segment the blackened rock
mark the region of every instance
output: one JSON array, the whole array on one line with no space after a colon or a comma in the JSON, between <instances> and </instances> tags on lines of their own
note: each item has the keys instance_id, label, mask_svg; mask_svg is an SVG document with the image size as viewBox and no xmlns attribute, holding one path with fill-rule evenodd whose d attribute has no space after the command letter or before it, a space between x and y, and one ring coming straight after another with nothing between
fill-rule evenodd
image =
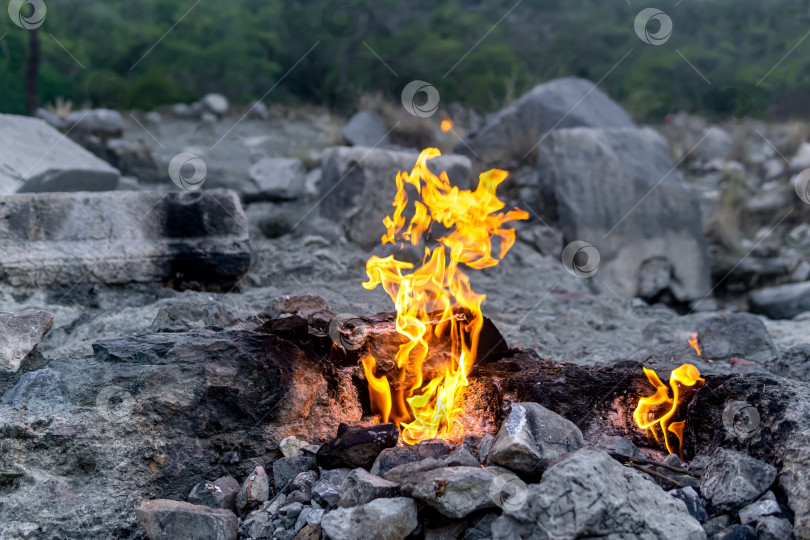
<instances>
[{"instance_id":1,"label":"blackened rock","mask_svg":"<svg viewBox=\"0 0 810 540\"><path fill-rule=\"evenodd\" d=\"M359 467L367 469L371 468L381 451L387 448L396 446L399 436L399 431L393 423L387 423L368 427L350 427L344 423L339 425L337 438L329 443L322 445L316 456L319 465L326 468L334 468L344 466L355 468Z\"/></svg>"},{"instance_id":2,"label":"blackened rock","mask_svg":"<svg viewBox=\"0 0 810 540\"><path fill-rule=\"evenodd\" d=\"M688 511L690 515L702 523L708 520L708 515L703 501L693 487L688 486L684 488L676 489L667 492L671 495L683 501L686 505Z\"/></svg>"},{"instance_id":3,"label":"blackened rock","mask_svg":"<svg viewBox=\"0 0 810 540\"><path fill-rule=\"evenodd\" d=\"M805 282L784 284L751 291L748 295L749 307L752 312L765 315L772 319L790 319L803 312L810 311L810 280Z\"/></svg>"},{"instance_id":4,"label":"blackened rock","mask_svg":"<svg viewBox=\"0 0 810 540\"><path fill-rule=\"evenodd\" d=\"M192 504L208 506L214 508L221 508L236 512L236 501L237 495L240 491L240 487L237 481L229 475L218 479L212 482L200 482L193 487L187 501Z\"/></svg>"},{"instance_id":5,"label":"blackened rock","mask_svg":"<svg viewBox=\"0 0 810 540\"><path fill-rule=\"evenodd\" d=\"M275 492L279 492L295 479L298 474L316 469L316 459L304 456L296 456L298 457L282 458L273 463L273 473Z\"/></svg>"},{"instance_id":6,"label":"blackened rock","mask_svg":"<svg viewBox=\"0 0 810 540\"><path fill-rule=\"evenodd\" d=\"M702 524L706 535L710 537L721 532L729 526L731 522L731 517L728 515L721 515L713 518Z\"/></svg>"},{"instance_id":7,"label":"blackened rock","mask_svg":"<svg viewBox=\"0 0 810 540\"><path fill-rule=\"evenodd\" d=\"M775 467L737 451L719 448L713 455L701 478L701 492L711 503L713 507L722 510L728 510L741 507L753 501L767 490L773 483L776 478L777 471Z\"/></svg>"},{"instance_id":8,"label":"blackened rock","mask_svg":"<svg viewBox=\"0 0 810 540\"><path fill-rule=\"evenodd\" d=\"M179 539L198 540L236 540L238 532L238 520L235 514L228 510L211 508L206 506L195 505L185 502L162 499L143 502L136 510L136 516L144 528L150 540L175 540Z\"/></svg>"},{"instance_id":9,"label":"blackened rock","mask_svg":"<svg viewBox=\"0 0 810 540\"><path fill-rule=\"evenodd\" d=\"M755 529L749 526L740 524L736 524L729 527L711 537L711 540L757 540L757 533Z\"/></svg>"},{"instance_id":10,"label":"blackened rock","mask_svg":"<svg viewBox=\"0 0 810 540\"><path fill-rule=\"evenodd\" d=\"M285 339L297 339L302 340L308 338L308 324L306 320L300 317L294 315L292 316L268 320L261 328L261 330L278 336Z\"/></svg>"},{"instance_id":11,"label":"blackened rock","mask_svg":"<svg viewBox=\"0 0 810 540\"><path fill-rule=\"evenodd\" d=\"M375 461L370 471L373 475L383 476L392 469L399 466L427 459L439 459L443 458L452 452L453 447L444 441L440 440L431 440L429 441L424 441L414 445L398 446L386 449L381 452Z\"/></svg>"},{"instance_id":12,"label":"blackened rock","mask_svg":"<svg viewBox=\"0 0 810 540\"><path fill-rule=\"evenodd\" d=\"M770 337L764 324L757 316L746 313L736 313L719 315L705 319L698 324L697 331L697 340L701 350L701 358L710 361L726 361L732 358L743 358L759 364L766 364L778 357L778 350Z\"/></svg>"}]
</instances>

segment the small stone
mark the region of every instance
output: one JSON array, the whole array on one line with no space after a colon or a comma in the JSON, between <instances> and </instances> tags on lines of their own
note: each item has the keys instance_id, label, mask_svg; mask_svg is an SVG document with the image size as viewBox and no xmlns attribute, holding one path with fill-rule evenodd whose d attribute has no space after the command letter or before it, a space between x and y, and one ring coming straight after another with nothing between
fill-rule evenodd
<instances>
[{"instance_id":1,"label":"small stone","mask_svg":"<svg viewBox=\"0 0 810 540\"><path fill-rule=\"evenodd\" d=\"M316 467L315 459L303 456L297 456L299 457L281 458L273 463L273 472L275 491L278 492L285 488L299 473L312 470Z\"/></svg>"},{"instance_id":2,"label":"small stone","mask_svg":"<svg viewBox=\"0 0 810 540\"><path fill-rule=\"evenodd\" d=\"M286 495L280 492L273 500L266 503L265 508L266 512L272 515L277 514L280 508L286 504Z\"/></svg>"},{"instance_id":3,"label":"small stone","mask_svg":"<svg viewBox=\"0 0 810 540\"><path fill-rule=\"evenodd\" d=\"M739 511L739 515L741 523L746 525L758 522L759 519L768 516L781 516L781 511L778 503L775 499L763 498L743 508Z\"/></svg>"},{"instance_id":4,"label":"small stone","mask_svg":"<svg viewBox=\"0 0 810 540\"><path fill-rule=\"evenodd\" d=\"M242 521L240 528L240 533L251 538L260 538L270 536L272 535L275 528L271 521L271 516L265 512L255 511L250 513L246 519Z\"/></svg>"},{"instance_id":5,"label":"small stone","mask_svg":"<svg viewBox=\"0 0 810 540\"><path fill-rule=\"evenodd\" d=\"M301 441L294 436L290 436L285 438L279 443L279 447L284 457L296 457L301 455L301 449L309 444L305 441Z\"/></svg>"},{"instance_id":6,"label":"small stone","mask_svg":"<svg viewBox=\"0 0 810 540\"><path fill-rule=\"evenodd\" d=\"M409 463L421 461L427 459L439 459L443 458L452 452L453 447L443 441L435 440L421 442L415 445L398 446L381 451L370 470L371 474L384 477L386 473L396 467Z\"/></svg>"},{"instance_id":7,"label":"small stone","mask_svg":"<svg viewBox=\"0 0 810 540\"><path fill-rule=\"evenodd\" d=\"M412 475L426 471L447 467L447 464L441 460L430 458L420 461L407 463L391 469L384 474L382 478L395 483L400 484Z\"/></svg>"},{"instance_id":8,"label":"small stone","mask_svg":"<svg viewBox=\"0 0 810 540\"><path fill-rule=\"evenodd\" d=\"M297 518L303 509L303 505L298 502L293 502L295 503L288 504L284 506L279 509L279 515L283 518Z\"/></svg>"},{"instance_id":9,"label":"small stone","mask_svg":"<svg viewBox=\"0 0 810 540\"><path fill-rule=\"evenodd\" d=\"M739 508L752 502L766 491L773 483L776 477L777 471L775 467L737 451L722 448L718 448L710 460L701 478L700 488L702 495L710 501L715 508L722 510L727 510Z\"/></svg>"},{"instance_id":10,"label":"small stone","mask_svg":"<svg viewBox=\"0 0 810 540\"><path fill-rule=\"evenodd\" d=\"M313 499L320 504L331 507L334 507L338 505L341 495L339 488L330 482L320 479L314 486L312 490Z\"/></svg>"},{"instance_id":11,"label":"small stone","mask_svg":"<svg viewBox=\"0 0 810 540\"><path fill-rule=\"evenodd\" d=\"M711 537L711 540L757 540L757 533L755 529L749 526L740 524L736 524L728 527Z\"/></svg>"},{"instance_id":12,"label":"small stone","mask_svg":"<svg viewBox=\"0 0 810 540\"><path fill-rule=\"evenodd\" d=\"M408 536L417 526L417 511L416 504L412 499L401 497L395 498L377 499L366 504L348 508L338 508L324 515L321 522L321 526L326 536L331 540L367 540L371 538L378 538L388 540L401 540Z\"/></svg>"},{"instance_id":13,"label":"small stone","mask_svg":"<svg viewBox=\"0 0 810 540\"><path fill-rule=\"evenodd\" d=\"M747 313L735 313L719 315L702 320L697 326L697 341L701 351L701 358L710 361L726 361L732 358L743 358L758 364L764 364L778 358L778 350L767 331L765 325L757 316Z\"/></svg>"},{"instance_id":14,"label":"small stone","mask_svg":"<svg viewBox=\"0 0 810 540\"><path fill-rule=\"evenodd\" d=\"M339 424L337 437L332 442L322 445L316 456L319 465L329 468L348 466L354 468L361 467L367 469L371 467L378 456L383 449L396 446L399 436L399 430L392 422L368 427L350 427L345 424Z\"/></svg>"},{"instance_id":15,"label":"small stone","mask_svg":"<svg viewBox=\"0 0 810 540\"><path fill-rule=\"evenodd\" d=\"M721 515L716 517L715 517L702 524L704 530L707 536L712 536L722 531L730 525L731 521L731 517L727 515Z\"/></svg>"},{"instance_id":16,"label":"small stone","mask_svg":"<svg viewBox=\"0 0 810 540\"><path fill-rule=\"evenodd\" d=\"M690 515L702 523L708 520L708 514L703 501L693 487L688 486L686 487L672 490L668 492L672 496L681 500L686 504L686 508Z\"/></svg>"},{"instance_id":17,"label":"small stone","mask_svg":"<svg viewBox=\"0 0 810 540\"><path fill-rule=\"evenodd\" d=\"M201 482L195 485L189 495L188 502L192 504L208 506L214 508L222 508L236 512L236 498L241 489L238 482L230 476L226 476L218 479L212 482Z\"/></svg>"},{"instance_id":18,"label":"small stone","mask_svg":"<svg viewBox=\"0 0 810 540\"><path fill-rule=\"evenodd\" d=\"M52 327L54 317L52 313L40 310L25 310L15 314L0 312L0 373L15 373L20 367L23 361L35 348Z\"/></svg>"},{"instance_id":19,"label":"small stone","mask_svg":"<svg viewBox=\"0 0 810 540\"><path fill-rule=\"evenodd\" d=\"M318 473L315 471L307 471L298 474L293 480L291 484L290 483L292 489L301 491L305 493L311 494L312 488L318 479Z\"/></svg>"},{"instance_id":20,"label":"small stone","mask_svg":"<svg viewBox=\"0 0 810 540\"><path fill-rule=\"evenodd\" d=\"M487 468L475 467L446 467L414 474L404 480L401 488L402 493L422 501L435 508L444 515L453 518L462 518L475 511L487 508L497 508L496 502L492 493L497 477L506 475L515 476L502 468L494 467Z\"/></svg>"},{"instance_id":21,"label":"small stone","mask_svg":"<svg viewBox=\"0 0 810 540\"><path fill-rule=\"evenodd\" d=\"M297 502L306 505L310 504L312 498L311 494L300 490L294 490L288 494L287 501L288 503Z\"/></svg>"},{"instance_id":22,"label":"small stone","mask_svg":"<svg viewBox=\"0 0 810 540\"><path fill-rule=\"evenodd\" d=\"M320 475L320 479L329 482L338 487L342 485L342 484L352 471L350 468L343 468L327 469L319 468ZM373 471L372 474L376 474Z\"/></svg>"},{"instance_id":23,"label":"small stone","mask_svg":"<svg viewBox=\"0 0 810 540\"><path fill-rule=\"evenodd\" d=\"M786 519L774 516L766 516L757 521L756 529L759 540L783 540L793 538L793 527L790 521Z\"/></svg>"},{"instance_id":24,"label":"small stone","mask_svg":"<svg viewBox=\"0 0 810 540\"><path fill-rule=\"evenodd\" d=\"M297 532L304 528L304 526L312 524L320 524L322 517L324 514L324 510L320 509L304 508L298 516L294 529Z\"/></svg>"},{"instance_id":25,"label":"small stone","mask_svg":"<svg viewBox=\"0 0 810 540\"><path fill-rule=\"evenodd\" d=\"M479 466L478 458L474 455L471 449L466 444L460 445L442 460L449 466L460 466L475 467Z\"/></svg>"},{"instance_id":26,"label":"small stone","mask_svg":"<svg viewBox=\"0 0 810 540\"><path fill-rule=\"evenodd\" d=\"M597 443L597 447L602 449L609 453L627 457L643 458L644 456L634 443L620 436L611 436L603 435Z\"/></svg>"},{"instance_id":27,"label":"small stone","mask_svg":"<svg viewBox=\"0 0 810 540\"><path fill-rule=\"evenodd\" d=\"M229 102L227 98L221 94L215 93L210 93L203 97L200 102L205 111L217 116L221 117L226 115L229 109Z\"/></svg>"},{"instance_id":28,"label":"small stone","mask_svg":"<svg viewBox=\"0 0 810 540\"><path fill-rule=\"evenodd\" d=\"M236 507L240 514L247 510L255 508L268 499L269 493L269 480L263 466L257 466L244 482L240 491L236 498Z\"/></svg>"},{"instance_id":29,"label":"small stone","mask_svg":"<svg viewBox=\"0 0 810 540\"><path fill-rule=\"evenodd\" d=\"M321 528L319 524L309 524L302 529L296 535L293 540L321 540L322 536Z\"/></svg>"},{"instance_id":30,"label":"small stone","mask_svg":"<svg viewBox=\"0 0 810 540\"><path fill-rule=\"evenodd\" d=\"M514 403L510 413L503 423L487 457L490 462L514 471L532 474L540 474L548 465L549 461L585 446L581 431L572 422L536 403Z\"/></svg>"},{"instance_id":31,"label":"small stone","mask_svg":"<svg viewBox=\"0 0 810 540\"><path fill-rule=\"evenodd\" d=\"M359 146L372 148L389 144L389 129L381 116L373 110L361 110L353 115L340 131L343 137L351 146Z\"/></svg>"},{"instance_id":32,"label":"small stone","mask_svg":"<svg viewBox=\"0 0 810 540\"><path fill-rule=\"evenodd\" d=\"M150 540L175 540L183 538L194 539L227 540L236 540L238 533L238 520L235 514L228 510L211 508L206 506L196 505L185 502L162 499L143 502L136 510L136 517L144 528Z\"/></svg>"},{"instance_id":33,"label":"small stone","mask_svg":"<svg viewBox=\"0 0 810 540\"><path fill-rule=\"evenodd\" d=\"M379 498L393 497L397 495L399 490L398 484L370 474L363 469L359 468L353 471L346 479L340 488L340 494L339 507L346 507L358 506Z\"/></svg>"},{"instance_id":34,"label":"small stone","mask_svg":"<svg viewBox=\"0 0 810 540\"><path fill-rule=\"evenodd\" d=\"M475 526L466 530L463 536L464 540L492 540L492 524L498 516L494 514L486 514L474 524Z\"/></svg>"},{"instance_id":35,"label":"small stone","mask_svg":"<svg viewBox=\"0 0 810 540\"><path fill-rule=\"evenodd\" d=\"M246 198L250 201L266 200L275 201L293 200L301 197L304 193L306 185L306 169L300 160L293 158L278 158L264 157L252 165L249 170L249 175L255 186L255 191L246 194Z\"/></svg>"}]
</instances>

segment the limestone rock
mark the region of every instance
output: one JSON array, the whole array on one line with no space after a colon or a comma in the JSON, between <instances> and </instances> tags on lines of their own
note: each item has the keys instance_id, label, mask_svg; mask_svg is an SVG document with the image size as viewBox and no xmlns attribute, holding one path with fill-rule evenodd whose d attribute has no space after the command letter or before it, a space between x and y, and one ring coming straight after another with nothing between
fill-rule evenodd
<instances>
[{"instance_id":1,"label":"limestone rock","mask_svg":"<svg viewBox=\"0 0 810 540\"><path fill-rule=\"evenodd\" d=\"M356 506L367 503L379 498L393 497L398 494L399 488L398 484L373 475L363 469L359 468L353 471L346 479L340 487L340 495L339 506L344 507L349 507Z\"/></svg>"},{"instance_id":2,"label":"limestone rock","mask_svg":"<svg viewBox=\"0 0 810 540\"><path fill-rule=\"evenodd\" d=\"M229 510L211 508L206 506L193 505L189 503L164 499L158 499L145 502L136 509L136 516L146 531L147 536L152 540L176 540L180 539L195 540L236 540L238 532L238 520L235 514Z\"/></svg>"},{"instance_id":3,"label":"limestone rock","mask_svg":"<svg viewBox=\"0 0 810 540\"><path fill-rule=\"evenodd\" d=\"M324 515L321 521L321 526L326 536L332 540L366 540L370 538L384 538L388 540L401 540L408 536L417 525L417 512L416 503L411 499L402 497L394 498L378 499L365 504L349 508L342 508L336 509Z\"/></svg>"},{"instance_id":4,"label":"limestone rock","mask_svg":"<svg viewBox=\"0 0 810 540\"><path fill-rule=\"evenodd\" d=\"M41 310L24 310L15 314L0 312L0 373L16 373L23 361L41 341L51 328L53 323L54 314Z\"/></svg>"}]
</instances>

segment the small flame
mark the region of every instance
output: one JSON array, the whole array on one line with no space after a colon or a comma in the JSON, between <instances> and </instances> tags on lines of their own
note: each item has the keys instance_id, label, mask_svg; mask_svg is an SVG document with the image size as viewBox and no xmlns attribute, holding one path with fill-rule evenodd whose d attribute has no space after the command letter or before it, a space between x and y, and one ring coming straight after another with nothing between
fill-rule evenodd
<instances>
[{"instance_id":1,"label":"small flame","mask_svg":"<svg viewBox=\"0 0 810 540\"><path fill-rule=\"evenodd\" d=\"M440 125L441 131L446 132L450 131L452 129L453 125L453 120L448 118L442 120Z\"/></svg>"},{"instance_id":2,"label":"small flame","mask_svg":"<svg viewBox=\"0 0 810 540\"><path fill-rule=\"evenodd\" d=\"M688 341L690 346L692 346L695 350L699 358L701 355L701 350L698 343L697 338L697 332L693 332L691 336Z\"/></svg>"},{"instance_id":3,"label":"small flame","mask_svg":"<svg viewBox=\"0 0 810 540\"><path fill-rule=\"evenodd\" d=\"M684 396L686 388L694 388L698 382L705 382L700 376L698 368L691 364L684 364L672 371L669 383L672 390L672 397L669 396L669 389L662 382L654 371L645 367L643 369L648 380L655 387L655 393L650 396L642 397L633 415L634 420L638 426L651 432L660 445L659 430L663 435L664 445L669 453L675 453L682 457L683 432L685 424L685 420L674 421L674 417L678 415L681 406L691 396L691 392ZM677 449L670 441L670 433L674 434L678 439Z\"/></svg>"},{"instance_id":4,"label":"small flame","mask_svg":"<svg viewBox=\"0 0 810 540\"><path fill-rule=\"evenodd\" d=\"M393 203L394 212L383 220L386 230L382 243L409 242L417 247L429 235L440 244L432 249L426 246L421 266L387 257L372 256L365 265L369 280L362 285L369 290L381 285L394 302L396 310L396 331L406 338L396 354L397 376L391 383L385 375L375 375L376 359L368 355L362 362L369 386L372 409L382 416L383 421L393 421L401 428L403 440L408 444L450 433L461 410L459 404L464 388L468 385L467 376L474 362L483 320L481 305L486 297L471 290L468 276L461 271L460 263L479 270L497 265L515 242L515 231L503 227L505 222L529 218L526 212L516 209L506 212L498 212L506 205L495 196L496 189L507 177L507 171L493 170L481 173L476 190L462 190L451 185L446 171L437 176L427 168L427 161L440 155L437 149L430 148L423 151L411 173L400 172L396 177L397 192ZM451 343L451 357L438 375L424 382L423 365L428 358L430 339L449 335ZM410 185L422 198L413 202L413 216L407 224L403 213L408 205L406 185ZM492 237L499 239L498 254L493 254ZM442 312L437 324L429 314L435 311ZM456 316L454 308L460 308L465 316Z\"/></svg>"}]
</instances>

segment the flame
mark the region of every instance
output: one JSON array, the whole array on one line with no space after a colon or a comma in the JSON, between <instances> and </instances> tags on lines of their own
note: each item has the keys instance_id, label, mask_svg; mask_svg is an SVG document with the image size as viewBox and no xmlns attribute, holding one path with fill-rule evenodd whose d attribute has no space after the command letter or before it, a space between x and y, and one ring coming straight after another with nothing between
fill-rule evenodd
<instances>
[{"instance_id":1,"label":"flame","mask_svg":"<svg viewBox=\"0 0 810 540\"><path fill-rule=\"evenodd\" d=\"M669 453L675 453L682 457L683 432L686 420L673 421L681 405L686 402L690 394L684 397L685 388L692 388L699 382L704 382L697 367L691 364L684 364L672 371L670 378L670 385L673 397L669 398L669 389L660 379L654 371L645 367L643 369L648 380L655 389L655 393L649 396L641 398L633 416L635 421L638 426L651 432L660 445L659 430L663 434L664 444ZM671 443L669 433L676 435L678 443L676 448Z\"/></svg>"},{"instance_id":2,"label":"flame","mask_svg":"<svg viewBox=\"0 0 810 540\"><path fill-rule=\"evenodd\" d=\"M442 132L447 132L451 130L453 126L453 120L448 118L441 120L441 122L440 127Z\"/></svg>"},{"instance_id":3,"label":"flame","mask_svg":"<svg viewBox=\"0 0 810 540\"><path fill-rule=\"evenodd\" d=\"M515 242L515 231L502 226L509 221L529 218L527 213L517 209L499 213L506 205L495 196L496 188L507 178L507 171L493 170L481 173L476 190L462 190L451 185L446 171L437 176L427 168L427 161L441 155L437 149L429 148L422 152L410 174L401 171L396 178L397 192L393 203L394 212L383 220L386 230L382 243L411 242L415 247L429 238L439 243L432 249L426 246L421 266L387 257L371 256L366 265L368 279L362 286L369 290L381 285L394 302L396 310L396 331L405 338L396 355L397 374L394 382L375 374L376 361L372 355L363 359L363 368L368 380L372 408L382 416L383 421L393 421L401 428L403 440L408 444L450 433L461 410L459 404L464 388L468 385L467 376L474 362L483 319L481 307L486 295L475 293L470 286L469 277L460 270L460 263L477 270L497 265ZM439 374L426 382L422 367L428 357L430 339L449 335L451 342L451 358L443 365ZM409 184L421 197L421 201L414 201L412 215L409 221L403 215L408 205L406 188ZM497 254L493 253L492 238L499 239ZM429 314L437 311L442 314L438 323Z\"/></svg>"},{"instance_id":4,"label":"flame","mask_svg":"<svg viewBox=\"0 0 810 540\"><path fill-rule=\"evenodd\" d=\"M695 350L699 358L701 355L701 350L698 343L697 338L697 332L693 332L691 336L688 341L690 346L692 346Z\"/></svg>"}]
</instances>

